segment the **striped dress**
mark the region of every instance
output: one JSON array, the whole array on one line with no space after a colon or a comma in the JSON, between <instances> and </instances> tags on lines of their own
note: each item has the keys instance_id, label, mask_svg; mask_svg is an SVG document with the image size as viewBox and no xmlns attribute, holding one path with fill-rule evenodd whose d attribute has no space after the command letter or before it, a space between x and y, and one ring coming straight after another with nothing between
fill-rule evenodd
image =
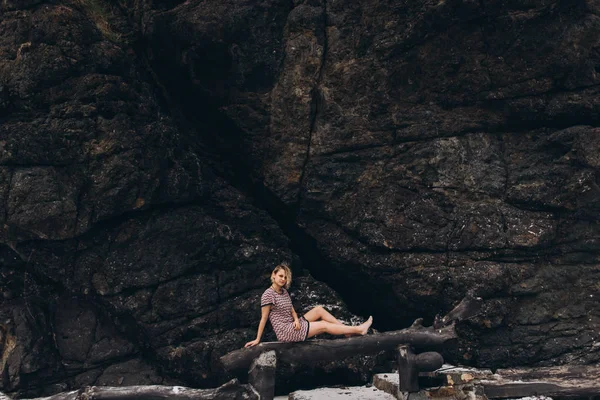
<instances>
[{"instance_id":1,"label":"striped dress","mask_svg":"<svg viewBox=\"0 0 600 400\"><path fill-rule=\"evenodd\" d=\"M303 317L299 317L300 325L300 330L294 330L294 320L291 313L292 309L292 302L287 290L283 287L281 294L269 287L263 294L261 298L261 307L271 305L269 319L272 325L278 340L282 342L297 342L306 340L308 335L309 327L309 322Z\"/></svg>"}]
</instances>

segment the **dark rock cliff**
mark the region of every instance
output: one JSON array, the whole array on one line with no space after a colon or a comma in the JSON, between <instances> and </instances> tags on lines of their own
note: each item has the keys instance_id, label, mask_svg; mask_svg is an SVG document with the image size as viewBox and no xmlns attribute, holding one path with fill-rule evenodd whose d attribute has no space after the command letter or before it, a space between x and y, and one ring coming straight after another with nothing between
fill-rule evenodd
<instances>
[{"instance_id":1,"label":"dark rock cliff","mask_svg":"<svg viewBox=\"0 0 600 400\"><path fill-rule=\"evenodd\" d=\"M290 249L290 242L276 222L249 197L219 176L221 165L227 165L213 149L189 132L190 126L143 53L136 53L139 38L122 9L102 1L2 3L0 76L2 97L0 136L1 295L0 318L0 390L45 393L93 384L127 385L175 382L198 386L215 386L225 378L216 361L218 357L254 338L260 310L259 299L274 265L284 261L291 262L297 274L298 310L320 303L338 307L340 317L352 318L338 298L304 272L298 258ZM361 381L375 360L360 360L355 379ZM208 118L192 128L217 133L214 122ZM322 372L335 374L340 365L322 365Z\"/></svg>"},{"instance_id":2,"label":"dark rock cliff","mask_svg":"<svg viewBox=\"0 0 600 400\"><path fill-rule=\"evenodd\" d=\"M600 235L600 102L600 6L594 1L326 1L170 1L4 1L0 7L0 246L1 266L0 389L7 391L43 389L51 391L93 383L118 384L175 382L210 387L224 379L214 360L253 337L258 317L257 301L272 265L288 260L302 276L295 290L299 308L340 300L303 270L335 289L356 314L374 314L377 328L394 329L448 310L468 292L485 298L484 313L461 328L463 340L450 355L453 361L488 367L598 362ZM357 360L355 380L363 379L374 360ZM315 375L304 369L290 385L301 385ZM318 374L336 376L338 368L330 365L318 370Z\"/></svg>"}]
</instances>

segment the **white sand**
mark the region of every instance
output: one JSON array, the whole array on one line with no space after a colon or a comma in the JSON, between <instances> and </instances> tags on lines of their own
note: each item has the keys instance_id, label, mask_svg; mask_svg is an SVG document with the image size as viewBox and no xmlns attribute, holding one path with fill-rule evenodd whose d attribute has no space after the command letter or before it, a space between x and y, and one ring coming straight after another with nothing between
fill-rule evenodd
<instances>
[{"instance_id":1,"label":"white sand","mask_svg":"<svg viewBox=\"0 0 600 400\"><path fill-rule=\"evenodd\" d=\"M395 397L380 390L374 387L363 387L325 388L303 391L296 391L290 394L289 399L300 400L396 400ZM275 400L286 400L289 397L281 396L277 396Z\"/></svg>"}]
</instances>

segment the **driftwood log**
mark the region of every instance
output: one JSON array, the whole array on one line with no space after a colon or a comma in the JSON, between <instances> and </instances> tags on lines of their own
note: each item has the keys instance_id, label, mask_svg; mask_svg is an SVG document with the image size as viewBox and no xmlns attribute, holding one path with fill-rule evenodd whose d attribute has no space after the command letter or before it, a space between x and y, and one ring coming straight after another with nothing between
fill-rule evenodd
<instances>
[{"instance_id":1,"label":"driftwood log","mask_svg":"<svg viewBox=\"0 0 600 400\"><path fill-rule=\"evenodd\" d=\"M467 294L457 306L455 307L443 317L437 315L434 319L433 327L438 328L446 326L452 323L468 319L476 315L480 312L482 304L482 299L471 294Z\"/></svg>"},{"instance_id":2,"label":"driftwood log","mask_svg":"<svg viewBox=\"0 0 600 400\"><path fill-rule=\"evenodd\" d=\"M490 370L462 367L447 366L430 373L420 373L421 377L435 377L433 388L427 388L414 398L443 398L451 392L458 393L465 389L457 398L479 398L497 399L520 398L532 396L543 396L552 398L571 399L596 399L600 397L600 366L586 365L565 365L554 367L543 367L500 369L494 373ZM410 391L402 390L400 381L389 377L393 374L378 374L373 377L373 383L375 387L400 399L409 399ZM443 382L448 384L439 386ZM481 395L470 396L477 393Z\"/></svg>"},{"instance_id":3,"label":"driftwood log","mask_svg":"<svg viewBox=\"0 0 600 400\"><path fill-rule=\"evenodd\" d=\"M28 400L151 400L158 400L162 399L177 400L245 400L259 399L257 392L249 385L242 385L235 379L215 389L194 389L177 386L162 386L158 385L142 386L108 387L95 386L87 387L75 391L60 393L49 397L30 399Z\"/></svg>"},{"instance_id":4,"label":"driftwood log","mask_svg":"<svg viewBox=\"0 0 600 400\"><path fill-rule=\"evenodd\" d=\"M503 369L497 370L495 376L480 381L488 398L513 398L540 395L551 397L596 398L600 395L600 366L570 366L569 365L554 367L526 368Z\"/></svg>"},{"instance_id":5,"label":"driftwood log","mask_svg":"<svg viewBox=\"0 0 600 400\"><path fill-rule=\"evenodd\" d=\"M220 361L225 369L230 371L243 370L248 370L252 362L264 352L273 350L276 354L278 362L293 363L309 363L328 360L338 360L357 355L375 354L383 350L394 350L398 345L407 344L417 350L433 350L440 349L451 340L457 339L454 321L466 319L476 314L480 310L481 299L471 297L465 299L454 309L449 313L452 317L436 318L436 327L424 327L421 319L417 319L411 327L401 330L349 338L330 340L310 340L303 342L286 343L282 342L264 342L250 348L244 348L233 351L221 357Z\"/></svg>"},{"instance_id":6,"label":"driftwood log","mask_svg":"<svg viewBox=\"0 0 600 400\"><path fill-rule=\"evenodd\" d=\"M417 392L420 390L418 380L419 372L429 372L437 370L442 366L444 361L442 355L436 352L427 352L416 355L410 345L400 345L397 349L398 372L399 380L399 391L407 393Z\"/></svg>"},{"instance_id":7,"label":"driftwood log","mask_svg":"<svg viewBox=\"0 0 600 400\"><path fill-rule=\"evenodd\" d=\"M446 342L457 338L454 325L435 330L414 324L409 328L402 330L363 336L332 340L321 339L297 343L269 342L261 343L253 347L236 350L221 357L220 361L227 370L248 369L251 363L264 352L272 350L276 352L278 361L289 363L309 363L317 361L334 360L342 359L360 354L374 354L384 350L392 350L401 344L411 344L414 348L427 349L434 349L442 347Z\"/></svg>"}]
</instances>

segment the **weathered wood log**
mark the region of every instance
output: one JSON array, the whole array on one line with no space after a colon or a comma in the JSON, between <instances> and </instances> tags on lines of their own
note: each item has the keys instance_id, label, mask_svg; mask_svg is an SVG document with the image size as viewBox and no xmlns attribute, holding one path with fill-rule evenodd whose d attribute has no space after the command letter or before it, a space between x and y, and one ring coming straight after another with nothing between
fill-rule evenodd
<instances>
[{"instance_id":1,"label":"weathered wood log","mask_svg":"<svg viewBox=\"0 0 600 400\"><path fill-rule=\"evenodd\" d=\"M526 368L504 369L496 371L495 379L481 380L487 398L511 398L541 395L552 397L575 397L582 398L600 396L600 367L594 366L560 366L558 367Z\"/></svg>"},{"instance_id":2,"label":"weathered wood log","mask_svg":"<svg viewBox=\"0 0 600 400\"><path fill-rule=\"evenodd\" d=\"M261 343L253 347L240 349L229 353L220 358L222 365L228 370L247 369L251 363L259 354L268 350L274 350L277 355L277 359L283 362L309 363L310 362L342 359L359 354L374 354L384 350L391 350L401 344L409 344L416 348L423 349L431 349L440 348L449 341L457 338L453 325L436 330L432 328L418 327L414 325L407 329L371 335L332 340L311 340L304 342L289 343L277 342L269 342Z\"/></svg>"},{"instance_id":3,"label":"weathered wood log","mask_svg":"<svg viewBox=\"0 0 600 400\"><path fill-rule=\"evenodd\" d=\"M258 393L249 385L242 385L235 379L215 389L194 389L176 386L161 386L157 385L143 386L107 387L96 386L86 387L76 391L61 393L48 397L32 399L28 400L143 400L158 400L162 399L177 400L243 400L259 399Z\"/></svg>"},{"instance_id":4,"label":"weathered wood log","mask_svg":"<svg viewBox=\"0 0 600 400\"><path fill-rule=\"evenodd\" d=\"M47 397L31 399L24 399L27 400L81 400L86 392L88 388L82 388L82 389L74 391L58 393L58 394Z\"/></svg>"},{"instance_id":5,"label":"weathered wood log","mask_svg":"<svg viewBox=\"0 0 600 400\"><path fill-rule=\"evenodd\" d=\"M230 352L220 358L223 367L229 371L247 369L253 361L262 353L269 350L275 350L278 361L287 362L310 362L342 359L359 354L373 354L383 350L392 350L402 344L407 344L416 349L431 350L440 349L448 342L457 338L453 321L457 319L462 320L468 318L473 312L482 299L474 298L464 300L453 310L449 314L453 317L440 319L439 328L429 327L424 327L421 319L417 319L411 327L401 330L350 338L331 340L310 340L303 342L284 343L280 342L264 342L250 348L244 348Z\"/></svg>"},{"instance_id":6,"label":"weathered wood log","mask_svg":"<svg viewBox=\"0 0 600 400\"><path fill-rule=\"evenodd\" d=\"M276 354L273 350L263 353L256 359L252 363L248 374L249 378L249 382L259 394L261 400L273 400L275 390L276 358Z\"/></svg>"},{"instance_id":7,"label":"weathered wood log","mask_svg":"<svg viewBox=\"0 0 600 400\"><path fill-rule=\"evenodd\" d=\"M440 353L434 352L426 352L415 355L415 362L417 369L419 373L424 372L429 372L434 371L442 367L444 361L443 357Z\"/></svg>"},{"instance_id":8,"label":"weathered wood log","mask_svg":"<svg viewBox=\"0 0 600 400\"><path fill-rule=\"evenodd\" d=\"M419 372L430 372L439 369L443 364L443 358L441 354L434 352L427 352L419 354L415 354L411 346L405 345L401 345L397 347L398 376L399 378L399 392L412 393L420 391L418 380Z\"/></svg>"},{"instance_id":9,"label":"weathered wood log","mask_svg":"<svg viewBox=\"0 0 600 400\"><path fill-rule=\"evenodd\" d=\"M398 352L397 357L398 369L399 383L398 392L410 393L419 392L418 375L418 371L416 363L414 361L415 355L411 347L407 345L400 345L397 349Z\"/></svg>"},{"instance_id":10,"label":"weathered wood log","mask_svg":"<svg viewBox=\"0 0 600 400\"><path fill-rule=\"evenodd\" d=\"M495 372L501 379L508 380L545 380L559 382L574 380L592 381L600 385L600 366L594 365L561 365L563 366L547 367L511 368L503 369L499 369Z\"/></svg>"},{"instance_id":11,"label":"weathered wood log","mask_svg":"<svg viewBox=\"0 0 600 400\"><path fill-rule=\"evenodd\" d=\"M532 396L543 396L563 398L597 398L600 394L600 366L571 366L565 365L557 367L515 368L497 370L495 374L491 370L448 366L431 373L419 373L420 377L427 376L445 378L435 384L436 390L440 388L440 382L447 382L447 387L458 387L469 386L482 389L481 396L485 395L488 399L518 398ZM406 400L409 396L399 391L399 375L387 374L378 374L373 377L374 386L381 390ZM478 390L476 388L476 397L480 398Z\"/></svg>"},{"instance_id":12,"label":"weathered wood log","mask_svg":"<svg viewBox=\"0 0 600 400\"><path fill-rule=\"evenodd\" d=\"M446 326L455 321L462 321L477 315L480 311L483 303L482 298L468 294L460 303L443 317L436 315L433 325L434 328L438 328Z\"/></svg>"}]
</instances>

